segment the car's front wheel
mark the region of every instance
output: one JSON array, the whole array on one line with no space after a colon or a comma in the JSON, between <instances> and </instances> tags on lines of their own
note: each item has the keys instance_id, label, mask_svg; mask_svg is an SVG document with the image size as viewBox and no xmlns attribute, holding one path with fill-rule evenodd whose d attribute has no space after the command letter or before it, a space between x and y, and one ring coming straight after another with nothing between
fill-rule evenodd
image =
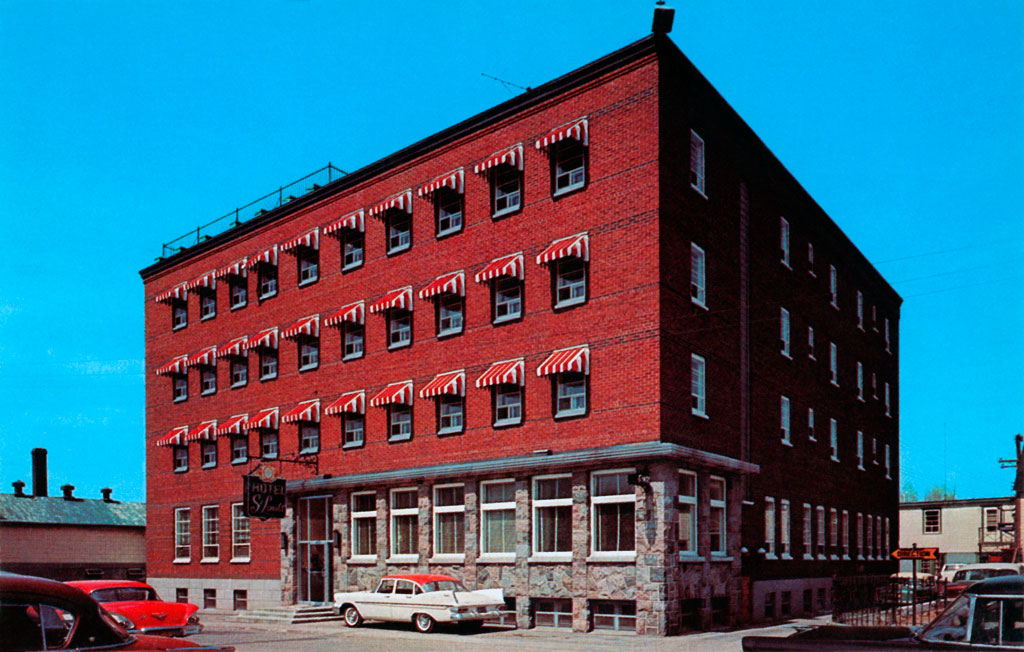
<instances>
[{"instance_id":1,"label":"car's front wheel","mask_svg":"<svg viewBox=\"0 0 1024 652\"><path fill-rule=\"evenodd\" d=\"M342 613L345 623L348 627L355 627L361 624L363 619L354 605L348 605L343 608Z\"/></svg>"},{"instance_id":2,"label":"car's front wheel","mask_svg":"<svg viewBox=\"0 0 1024 652\"><path fill-rule=\"evenodd\" d=\"M433 618L427 614L421 613L414 614L413 621L414 625L417 631L421 633L429 633L433 631L435 624L435 622Z\"/></svg>"}]
</instances>

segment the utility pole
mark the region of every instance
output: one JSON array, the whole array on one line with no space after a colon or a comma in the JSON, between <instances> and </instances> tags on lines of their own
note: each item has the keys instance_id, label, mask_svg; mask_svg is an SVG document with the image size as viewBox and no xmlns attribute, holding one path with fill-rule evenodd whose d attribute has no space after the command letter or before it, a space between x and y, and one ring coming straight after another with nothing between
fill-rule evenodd
<instances>
[{"instance_id":1,"label":"utility pole","mask_svg":"<svg viewBox=\"0 0 1024 652\"><path fill-rule=\"evenodd\" d=\"M1014 553L1013 562L1022 560L1022 542L1024 542L1024 519L1022 515L1024 511L1024 436L1018 433L1015 437L1016 455L1015 459L999 459L1001 468L1015 468L1016 472L1014 484Z\"/></svg>"}]
</instances>

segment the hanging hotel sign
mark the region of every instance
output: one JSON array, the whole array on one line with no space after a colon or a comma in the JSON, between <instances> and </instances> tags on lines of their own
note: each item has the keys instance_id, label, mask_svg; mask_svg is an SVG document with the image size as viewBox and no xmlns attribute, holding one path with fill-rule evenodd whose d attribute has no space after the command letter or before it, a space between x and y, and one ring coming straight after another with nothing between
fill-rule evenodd
<instances>
[{"instance_id":1,"label":"hanging hotel sign","mask_svg":"<svg viewBox=\"0 0 1024 652\"><path fill-rule=\"evenodd\" d=\"M276 518L283 518L285 514L286 481L282 478L276 478L273 468L265 466L256 474L243 476L243 490L245 515L249 517L257 517L261 519Z\"/></svg>"}]
</instances>

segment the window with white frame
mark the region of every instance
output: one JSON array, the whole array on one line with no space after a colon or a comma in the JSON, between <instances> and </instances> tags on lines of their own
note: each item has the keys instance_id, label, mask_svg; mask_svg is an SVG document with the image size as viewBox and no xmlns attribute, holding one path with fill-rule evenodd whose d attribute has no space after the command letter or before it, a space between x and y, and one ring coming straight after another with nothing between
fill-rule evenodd
<instances>
[{"instance_id":1,"label":"window with white frame","mask_svg":"<svg viewBox=\"0 0 1024 652\"><path fill-rule=\"evenodd\" d=\"M813 326L808 326L807 345L808 343L808 358L815 361L815 335Z\"/></svg>"},{"instance_id":2,"label":"window with white frame","mask_svg":"<svg viewBox=\"0 0 1024 652\"><path fill-rule=\"evenodd\" d=\"M863 514L859 512L857 513L856 528L857 559L863 560L865 555L863 535L864 535L863 524Z\"/></svg>"},{"instance_id":3,"label":"window with white frame","mask_svg":"<svg viewBox=\"0 0 1024 652\"><path fill-rule=\"evenodd\" d=\"M693 188L703 195L706 195L705 184L705 145L704 141L696 132L691 130L690 135L690 183Z\"/></svg>"},{"instance_id":4,"label":"window with white frame","mask_svg":"<svg viewBox=\"0 0 1024 652\"><path fill-rule=\"evenodd\" d=\"M259 299L263 300L272 297L277 294L278 280L277 266L267 263L260 262L257 267L257 273L259 293Z\"/></svg>"},{"instance_id":5,"label":"window with white frame","mask_svg":"<svg viewBox=\"0 0 1024 652\"><path fill-rule=\"evenodd\" d=\"M364 347L365 329L364 325L350 322L345 322L343 326L343 361L347 361L362 358L364 353Z\"/></svg>"},{"instance_id":6,"label":"window with white frame","mask_svg":"<svg viewBox=\"0 0 1024 652\"><path fill-rule=\"evenodd\" d=\"M260 433L260 450L261 458L266 459L273 459L277 458L279 450L279 435L277 430L269 429L263 429Z\"/></svg>"},{"instance_id":7,"label":"window with white frame","mask_svg":"<svg viewBox=\"0 0 1024 652\"><path fill-rule=\"evenodd\" d=\"M311 247L299 247L296 254L298 270L298 286L304 286L318 281L319 251Z\"/></svg>"},{"instance_id":8,"label":"window with white frame","mask_svg":"<svg viewBox=\"0 0 1024 652\"><path fill-rule=\"evenodd\" d=\"M849 530L850 526L850 516L848 510L843 510L842 515L842 551L843 559L850 560L850 534Z\"/></svg>"},{"instance_id":9,"label":"window with white frame","mask_svg":"<svg viewBox=\"0 0 1024 652\"><path fill-rule=\"evenodd\" d=\"M567 138L551 146L551 157L553 169L553 194L557 195L584 187L586 180L586 147L578 140L574 138Z\"/></svg>"},{"instance_id":10,"label":"window with white frame","mask_svg":"<svg viewBox=\"0 0 1024 652\"><path fill-rule=\"evenodd\" d=\"M350 554L354 557L377 557L376 514L376 497L374 492L358 492L351 495L351 524L352 534L351 541L352 549Z\"/></svg>"},{"instance_id":11,"label":"window with white frame","mask_svg":"<svg viewBox=\"0 0 1024 652\"><path fill-rule=\"evenodd\" d=\"M710 551L713 556L723 556L727 554L728 547L727 534L727 487L725 478L717 476L710 476L708 481L710 510L709 515Z\"/></svg>"},{"instance_id":12,"label":"window with white frame","mask_svg":"<svg viewBox=\"0 0 1024 652\"><path fill-rule=\"evenodd\" d=\"M203 321L214 318L216 315L216 295L215 291L206 290L199 292L200 306L200 315L201 321Z\"/></svg>"},{"instance_id":13,"label":"window with white frame","mask_svg":"<svg viewBox=\"0 0 1024 652\"><path fill-rule=\"evenodd\" d=\"M349 271L361 267L364 261L365 237L363 233L355 229L342 229L340 238L341 242L340 246L342 253L342 271Z\"/></svg>"},{"instance_id":14,"label":"window with white frame","mask_svg":"<svg viewBox=\"0 0 1024 652\"><path fill-rule=\"evenodd\" d=\"M434 487L434 501L433 505L434 519L434 550L436 556L449 555L463 555L465 551L465 510L464 487L461 483L457 485L442 485Z\"/></svg>"},{"instance_id":15,"label":"window with white frame","mask_svg":"<svg viewBox=\"0 0 1024 652\"><path fill-rule=\"evenodd\" d=\"M390 561L397 561L393 558L417 556L419 548L418 525L419 519L418 496L418 489L414 488L392 489L390 493L391 541Z\"/></svg>"},{"instance_id":16,"label":"window with white frame","mask_svg":"<svg viewBox=\"0 0 1024 652\"><path fill-rule=\"evenodd\" d=\"M443 394L438 396L436 400L437 418L437 432L440 434L446 434L462 432L464 425L464 397L453 394Z\"/></svg>"},{"instance_id":17,"label":"window with white frame","mask_svg":"<svg viewBox=\"0 0 1024 652\"><path fill-rule=\"evenodd\" d=\"M172 448L173 470L176 472L188 471L188 450L187 446L175 446Z\"/></svg>"},{"instance_id":18,"label":"window with white frame","mask_svg":"<svg viewBox=\"0 0 1024 652\"><path fill-rule=\"evenodd\" d=\"M557 260L551 268L555 276L555 297L554 308L561 308L586 302L587 272L587 262L580 258L573 256L566 256Z\"/></svg>"},{"instance_id":19,"label":"window with white frame","mask_svg":"<svg viewBox=\"0 0 1024 652\"><path fill-rule=\"evenodd\" d=\"M813 545L812 536L813 526L812 519L813 513L812 506L807 503L803 503L802 539L804 559L813 559Z\"/></svg>"},{"instance_id":20,"label":"window with white frame","mask_svg":"<svg viewBox=\"0 0 1024 652\"><path fill-rule=\"evenodd\" d=\"M813 277L816 276L815 270L814 247L812 242L808 242L807 253L807 257L808 271L809 275Z\"/></svg>"},{"instance_id":21,"label":"window with white frame","mask_svg":"<svg viewBox=\"0 0 1024 652\"><path fill-rule=\"evenodd\" d=\"M176 560L189 560L191 555L190 536L190 508L175 508L174 513L174 556Z\"/></svg>"},{"instance_id":22,"label":"window with white frame","mask_svg":"<svg viewBox=\"0 0 1024 652\"><path fill-rule=\"evenodd\" d=\"M558 475L556 476L541 476L533 479L532 505L533 521L532 533L533 555L540 557L550 556L569 559L572 552L572 488L570 475Z\"/></svg>"},{"instance_id":23,"label":"window with white frame","mask_svg":"<svg viewBox=\"0 0 1024 652\"><path fill-rule=\"evenodd\" d=\"M493 322L498 323L517 319L522 317L523 290L523 282L514 276L506 276L495 279L492 284L493 292Z\"/></svg>"},{"instance_id":24,"label":"window with white frame","mask_svg":"<svg viewBox=\"0 0 1024 652\"><path fill-rule=\"evenodd\" d=\"M705 308L707 307L706 290L706 256L704 250L694 243L691 243L691 301L697 305Z\"/></svg>"},{"instance_id":25,"label":"window with white frame","mask_svg":"<svg viewBox=\"0 0 1024 652\"><path fill-rule=\"evenodd\" d=\"M412 313L407 310L399 308L392 308L387 310L388 344L388 349L393 349L411 345L412 341Z\"/></svg>"},{"instance_id":26,"label":"window with white frame","mask_svg":"<svg viewBox=\"0 0 1024 652\"><path fill-rule=\"evenodd\" d=\"M780 216L780 247L781 255L780 259L783 265L790 268L790 223L784 218Z\"/></svg>"},{"instance_id":27,"label":"window with white frame","mask_svg":"<svg viewBox=\"0 0 1024 652\"><path fill-rule=\"evenodd\" d=\"M885 443L884 457L886 476L887 479L891 479L890 445Z\"/></svg>"},{"instance_id":28,"label":"window with white frame","mask_svg":"<svg viewBox=\"0 0 1024 652\"><path fill-rule=\"evenodd\" d=\"M780 520L779 541L779 553L782 559L791 559L791 516L790 501L786 499L781 499L779 509Z\"/></svg>"},{"instance_id":29,"label":"window with white frame","mask_svg":"<svg viewBox=\"0 0 1024 652\"><path fill-rule=\"evenodd\" d=\"M864 437L862 431L858 430L857 433L857 452L858 470L865 470L864 463Z\"/></svg>"},{"instance_id":30,"label":"window with white frame","mask_svg":"<svg viewBox=\"0 0 1024 652\"><path fill-rule=\"evenodd\" d=\"M201 395L206 396L215 393L217 389L217 378L216 367L212 365L200 365L201 391Z\"/></svg>"},{"instance_id":31,"label":"window with white frame","mask_svg":"<svg viewBox=\"0 0 1024 652\"><path fill-rule=\"evenodd\" d=\"M523 415L523 388L519 384L506 384L494 385L493 396L494 406L493 410L495 426L501 426L512 425L521 423Z\"/></svg>"},{"instance_id":32,"label":"window with white frame","mask_svg":"<svg viewBox=\"0 0 1024 652\"><path fill-rule=\"evenodd\" d=\"M888 382L884 382L884 394L885 416L891 417L890 392L890 386Z\"/></svg>"},{"instance_id":33,"label":"window with white frame","mask_svg":"<svg viewBox=\"0 0 1024 652\"><path fill-rule=\"evenodd\" d=\"M246 435L232 435L230 440L231 452L231 461L233 464L248 461L248 439Z\"/></svg>"},{"instance_id":34,"label":"window with white frame","mask_svg":"<svg viewBox=\"0 0 1024 652\"><path fill-rule=\"evenodd\" d=\"M435 303L436 319L436 328L438 337L457 334L463 332L464 312L464 298L454 293L444 293L438 297Z\"/></svg>"},{"instance_id":35,"label":"window with white frame","mask_svg":"<svg viewBox=\"0 0 1024 652\"><path fill-rule=\"evenodd\" d=\"M830 418L830 441L831 457L832 461L839 462L838 451L838 426L835 418Z\"/></svg>"},{"instance_id":36,"label":"window with white frame","mask_svg":"<svg viewBox=\"0 0 1024 652\"><path fill-rule=\"evenodd\" d=\"M260 380L263 381L273 379L277 377L278 369L278 353L276 349L263 347L259 349Z\"/></svg>"},{"instance_id":37,"label":"window with white frame","mask_svg":"<svg viewBox=\"0 0 1024 652\"><path fill-rule=\"evenodd\" d=\"M249 517L245 515L244 507L242 503L235 503L231 504L232 514L232 562L249 561L251 554L250 531Z\"/></svg>"},{"instance_id":38,"label":"window with white frame","mask_svg":"<svg viewBox=\"0 0 1024 652\"><path fill-rule=\"evenodd\" d=\"M863 402L864 400L864 378L863 365L859 360L856 365L857 381L858 399Z\"/></svg>"},{"instance_id":39,"label":"window with white frame","mask_svg":"<svg viewBox=\"0 0 1024 652\"><path fill-rule=\"evenodd\" d=\"M436 220L436 237L442 237L460 232L463 227L463 194L451 188L445 187L437 189L433 194Z\"/></svg>"},{"instance_id":40,"label":"window with white frame","mask_svg":"<svg viewBox=\"0 0 1024 652\"><path fill-rule=\"evenodd\" d=\"M774 497L765 497L764 524L765 529L764 548L766 558L771 559L776 559L776 509Z\"/></svg>"},{"instance_id":41,"label":"window with white frame","mask_svg":"<svg viewBox=\"0 0 1024 652\"><path fill-rule=\"evenodd\" d=\"M392 208L386 211L385 220L385 228L387 236L386 247L387 254L393 254L408 250L412 243L412 228L411 215L403 210Z\"/></svg>"},{"instance_id":42,"label":"window with white frame","mask_svg":"<svg viewBox=\"0 0 1024 652\"><path fill-rule=\"evenodd\" d=\"M232 358L230 363L231 371L231 387L236 388L246 386L248 377L248 363L247 358L237 356Z\"/></svg>"},{"instance_id":43,"label":"window with white frame","mask_svg":"<svg viewBox=\"0 0 1024 652\"><path fill-rule=\"evenodd\" d=\"M815 511L817 524L817 535L816 548L818 559L824 559L826 555L826 532L825 509L823 506L817 506Z\"/></svg>"},{"instance_id":44,"label":"window with white frame","mask_svg":"<svg viewBox=\"0 0 1024 652\"><path fill-rule=\"evenodd\" d=\"M177 403L188 399L188 377L184 374L173 376L173 401Z\"/></svg>"},{"instance_id":45,"label":"window with white frame","mask_svg":"<svg viewBox=\"0 0 1024 652\"><path fill-rule=\"evenodd\" d=\"M830 265L830 278L829 282L830 292L830 305L838 310L838 282L837 271L834 265Z\"/></svg>"},{"instance_id":46,"label":"window with white frame","mask_svg":"<svg viewBox=\"0 0 1024 652\"><path fill-rule=\"evenodd\" d=\"M830 381L832 385L839 387L838 368L838 357L837 346L834 342L830 342L830 371L831 377Z\"/></svg>"},{"instance_id":47,"label":"window with white frame","mask_svg":"<svg viewBox=\"0 0 1024 652\"><path fill-rule=\"evenodd\" d=\"M587 394L588 376L582 373L574 372L566 372L553 375L556 388L555 417L577 416L585 414L587 409Z\"/></svg>"},{"instance_id":48,"label":"window with white frame","mask_svg":"<svg viewBox=\"0 0 1024 652\"><path fill-rule=\"evenodd\" d=\"M206 469L216 467L217 463L217 448L216 441L203 441L201 447L202 468Z\"/></svg>"},{"instance_id":49,"label":"window with white frame","mask_svg":"<svg viewBox=\"0 0 1024 652\"><path fill-rule=\"evenodd\" d=\"M521 171L514 166L505 164L494 166L491 172L492 204L492 216L496 217L516 211L522 206L522 188L523 184Z\"/></svg>"},{"instance_id":50,"label":"window with white frame","mask_svg":"<svg viewBox=\"0 0 1024 652\"><path fill-rule=\"evenodd\" d=\"M791 426L790 403L789 397L781 396L780 403L780 422L781 440L783 444L792 445L791 434Z\"/></svg>"},{"instance_id":51,"label":"window with white frame","mask_svg":"<svg viewBox=\"0 0 1024 652\"><path fill-rule=\"evenodd\" d=\"M864 331L864 304L862 291L858 290L856 296L857 326L860 330Z\"/></svg>"},{"instance_id":52,"label":"window with white frame","mask_svg":"<svg viewBox=\"0 0 1024 652\"><path fill-rule=\"evenodd\" d=\"M783 356L787 357L791 357L790 344L790 314L787 309L780 307L780 335L781 347L780 351Z\"/></svg>"},{"instance_id":53,"label":"window with white frame","mask_svg":"<svg viewBox=\"0 0 1024 652\"><path fill-rule=\"evenodd\" d=\"M361 414L351 413L345 412L342 417L343 423L343 447L355 447L362 446L364 442L365 432L365 416Z\"/></svg>"},{"instance_id":54,"label":"window with white frame","mask_svg":"<svg viewBox=\"0 0 1024 652\"><path fill-rule=\"evenodd\" d=\"M232 310L238 309L244 307L247 303L247 278L234 275L230 275L228 282L229 288L230 306Z\"/></svg>"},{"instance_id":55,"label":"window with white frame","mask_svg":"<svg viewBox=\"0 0 1024 652\"><path fill-rule=\"evenodd\" d=\"M177 330L187 326L187 303L184 301L177 300L172 303L172 330Z\"/></svg>"},{"instance_id":56,"label":"window with white frame","mask_svg":"<svg viewBox=\"0 0 1024 652\"><path fill-rule=\"evenodd\" d=\"M315 337L302 337L298 342L299 366L299 371L305 371L315 369L319 366L319 338Z\"/></svg>"},{"instance_id":57,"label":"window with white frame","mask_svg":"<svg viewBox=\"0 0 1024 652\"><path fill-rule=\"evenodd\" d=\"M691 354L691 411L693 415L707 417L706 406L706 363L704 358L695 354Z\"/></svg>"},{"instance_id":58,"label":"window with white frame","mask_svg":"<svg viewBox=\"0 0 1024 652\"><path fill-rule=\"evenodd\" d=\"M500 555L506 558L514 558L516 538L515 533L515 482L511 480L483 481L480 486L481 492L480 504L481 516L481 554L486 555Z\"/></svg>"},{"instance_id":59,"label":"window with white frame","mask_svg":"<svg viewBox=\"0 0 1024 652\"><path fill-rule=\"evenodd\" d=\"M204 561L215 561L219 559L219 507L215 505L202 506L202 530L203 552L202 556Z\"/></svg>"},{"instance_id":60,"label":"window with white frame","mask_svg":"<svg viewBox=\"0 0 1024 652\"><path fill-rule=\"evenodd\" d=\"M388 405L389 427L389 441L397 441L409 439L412 433L412 406L395 403Z\"/></svg>"},{"instance_id":61,"label":"window with white frame","mask_svg":"<svg viewBox=\"0 0 1024 652\"><path fill-rule=\"evenodd\" d=\"M829 536L830 546L834 558L837 556L839 540L839 518L838 509L833 507L829 512L830 519L829 522Z\"/></svg>"},{"instance_id":62,"label":"window with white frame","mask_svg":"<svg viewBox=\"0 0 1024 652\"><path fill-rule=\"evenodd\" d=\"M697 536L698 512L697 474L691 471L679 470L678 509L678 534L677 538L680 555L698 555L698 540Z\"/></svg>"},{"instance_id":63,"label":"window with white frame","mask_svg":"<svg viewBox=\"0 0 1024 652\"><path fill-rule=\"evenodd\" d=\"M923 532L926 534L937 534L941 533L941 510L937 509L932 509L928 510L923 510Z\"/></svg>"},{"instance_id":64,"label":"window with white frame","mask_svg":"<svg viewBox=\"0 0 1024 652\"><path fill-rule=\"evenodd\" d=\"M299 423L300 447L300 454L306 454L319 452L320 446L320 424L315 422L309 422L303 421Z\"/></svg>"},{"instance_id":65,"label":"window with white frame","mask_svg":"<svg viewBox=\"0 0 1024 652\"><path fill-rule=\"evenodd\" d=\"M636 492L635 487L628 482L628 476L633 470L625 470L605 471L592 473L591 501L592 515L592 549L593 553L635 552L635 512Z\"/></svg>"},{"instance_id":66,"label":"window with white frame","mask_svg":"<svg viewBox=\"0 0 1024 652\"><path fill-rule=\"evenodd\" d=\"M811 441L816 441L815 426L815 414L813 408L808 408L808 439Z\"/></svg>"}]
</instances>

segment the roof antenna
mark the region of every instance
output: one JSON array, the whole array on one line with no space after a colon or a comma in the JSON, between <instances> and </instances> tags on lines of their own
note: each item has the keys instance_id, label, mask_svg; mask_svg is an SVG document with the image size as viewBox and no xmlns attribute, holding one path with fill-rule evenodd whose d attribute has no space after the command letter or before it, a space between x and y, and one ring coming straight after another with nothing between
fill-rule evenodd
<instances>
[{"instance_id":1,"label":"roof antenna","mask_svg":"<svg viewBox=\"0 0 1024 652\"><path fill-rule=\"evenodd\" d=\"M524 87L507 81L485 73L481 73L481 75L487 78L497 81L503 85L507 89L511 92L511 88L516 88L528 92L533 89L530 87Z\"/></svg>"},{"instance_id":2,"label":"roof antenna","mask_svg":"<svg viewBox=\"0 0 1024 652\"><path fill-rule=\"evenodd\" d=\"M674 9L665 6L665 0L657 0L652 23L652 33L659 34L667 34L671 32L673 24L674 14Z\"/></svg>"}]
</instances>

